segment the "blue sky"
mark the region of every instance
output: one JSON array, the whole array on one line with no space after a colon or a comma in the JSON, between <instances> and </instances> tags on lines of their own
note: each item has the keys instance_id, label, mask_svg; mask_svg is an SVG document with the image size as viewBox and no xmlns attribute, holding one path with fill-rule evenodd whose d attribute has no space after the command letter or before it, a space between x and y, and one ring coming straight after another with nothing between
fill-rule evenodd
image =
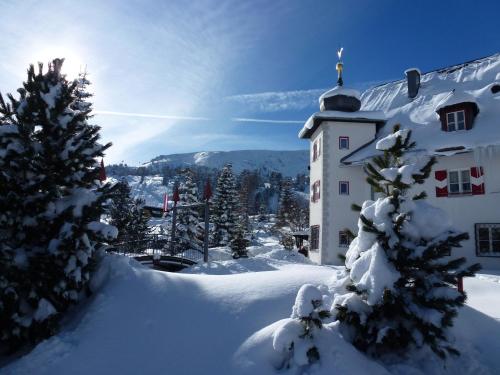
<instances>
[{"instance_id":1,"label":"blue sky","mask_svg":"<svg viewBox=\"0 0 500 375\"><path fill-rule=\"evenodd\" d=\"M106 158L107 163L124 161L130 164L138 164L160 154L213 150L259 149L304 149L309 145L296 137L302 122L318 109L317 99L321 92L336 85L336 50L342 45L345 49L345 85L362 90L376 83L402 78L406 68L415 66L425 71L500 52L498 25L499 1L400 1L396 0L306 1L217 0L197 1L24 1L0 0L0 28L2 39L0 46L0 92L13 92L25 78L25 70L30 62L46 61L54 57L66 57L66 72L73 77L84 63L93 83L95 117L94 122L102 126L103 139L114 143Z\"/></svg>"}]
</instances>

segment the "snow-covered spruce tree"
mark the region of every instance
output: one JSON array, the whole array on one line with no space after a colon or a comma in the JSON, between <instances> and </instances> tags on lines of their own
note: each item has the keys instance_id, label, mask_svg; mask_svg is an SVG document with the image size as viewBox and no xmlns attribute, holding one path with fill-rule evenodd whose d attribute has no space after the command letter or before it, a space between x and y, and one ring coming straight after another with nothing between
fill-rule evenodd
<instances>
[{"instance_id":1,"label":"snow-covered spruce tree","mask_svg":"<svg viewBox=\"0 0 500 375\"><path fill-rule=\"evenodd\" d=\"M15 297L7 279L7 292L1 292L3 296L7 295L9 314L6 322L2 322L0 341L12 347L29 341L35 342L52 334L61 315L72 304L78 301L89 280L95 253L106 240L116 235L116 229L100 222L100 217L103 212L102 204L109 196L111 188L98 182L99 164L96 160L111 144L101 146L98 142L100 128L87 122L90 115L90 107L83 111L72 109L76 98L76 82L68 82L61 72L63 60L55 59L45 73L41 63L36 71L33 65L29 67L27 80L19 90L19 99L9 95L10 104L1 103L1 123L11 123L20 146L13 149L14 144L8 143L7 148L19 153L14 162L1 144L0 163L7 166L2 173L8 191L18 191L11 194L11 219L0 221L2 241L2 249L7 249L14 257L6 257L7 278L15 272L14 285L18 279ZM0 309L6 306L3 300ZM3 320L5 314L0 312Z\"/></svg>"},{"instance_id":2,"label":"snow-covered spruce tree","mask_svg":"<svg viewBox=\"0 0 500 375\"><path fill-rule=\"evenodd\" d=\"M291 215L294 203L294 197L292 191L292 186L291 181L287 180L282 182L277 219L276 225L281 227L285 226L289 226L290 224Z\"/></svg>"},{"instance_id":3,"label":"snow-covered spruce tree","mask_svg":"<svg viewBox=\"0 0 500 375\"><path fill-rule=\"evenodd\" d=\"M229 163L222 170L217 182L212 212L212 221L214 224L214 242L216 245L223 246L229 244L233 238L236 224L238 219L238 194L236 190L236 182L232 171L232 167Z\"/></svg>"},{"instance_id":4,"label":"snow-covered spruce tree","mask_svg":"<svg viewBox=\"0 0 500 375\"><path fill-rule=\"evenodd\" d=\"M92 104L89 99L93 96L88 90L88 86L91 84L87 77L87 71L79 73L78 77L76 81L77 84L75 90L75 96L76 98L70 107L75 110L86 112L90 115L91 108Z\"/></svg>"},{"instance_id":5,"label":"snow-covered spruce tree","mask_svg":"<svg viewBox=\"0 0 500 375\"><path fill-rule=\"evenodd\" d=\"M292 311L291 318L274 333L273 340L273 348L278 352L283 354L283 361L280 367L285 368L301 367L315 363L320 359L320 354L315 342L319 331L322 329L325 319L330 318L330 312L324 307L322 294L318 288L309 284L305 284L300 289L297 295Z\"/></svg>"},{"instance_id":6,"label":"snow-covered spruce tree","mask_svg":"<svg viewBox=\"0 0 500 375\"><path fill-rule=\"evenodd\" d=\"M196 249L202 249L202 244L200 240L200 230L199 225L200 221L199 214L200 206L191 206L199 204L198 191L197 185L194 181L194 177L192 171L188 170L184 174L184 179L179 186L179 193L180 199L178 207L178 217L176 234L183 249L187 249L191 248Z\"/></svg>"},{"instance_id":7,"label":"snow-covered spruce tree","mask_svg":"<svg viewBox=\"0 0 500 375\"><path fill-rule=\"evenodd\" d=\"M243 258L248 258L247 248L250 242L246 237L245 219L241 216L235 227L234 234L232 239L230 245L232 251L232 255L234 259Z\"/></svg>"},{"instance_id":8,"label":"snow-covered spruce tree","mask_svg":"<svg viewBox=\"0 0 500 375\"><path fill-rule=\"evenodd\" d=\"M380 197L374 201L365 201L360 209L358 234L348 249L345 262L349 277L347 289L349 293L335 297L333 314L340 322L345 335L359 349L375 356L389 354L403 354L414 348L429 347L443 359L447 354L458 354L457 350L449 343L447 329L452 326L458 308L464 304L466 296L456 290L457 278L471 276L479 269L479 265L465 266L465 258L447 259L453 249L468 238L468 234L454 231L445 212L432 206L425 202L425 191L412 196L408 189L417 184L422 184L428 178L436 159L414 155L412 159L408 153L416 145L411 140L411 130L401 130L396 125L392 134L378 141L376 147L384 153L365 166L368 182Z\"/></svg>"},{"instance_id":9,"label":"snow-covered spruce tree","mask_svg":"<svg viewBox=\"0 0 500 375\"><path fill-rule=\"evenodd\" d=\"M114 187L109 208L110 224L114 226L118 229L118 235L114 242L119 243L133 241L140 241L145 239L149 231L148 222L148 216L143 214L144 200L140 199L134 199L131 195L130 187L126 181L119 181Z\"/></svg>"}]
</instances>

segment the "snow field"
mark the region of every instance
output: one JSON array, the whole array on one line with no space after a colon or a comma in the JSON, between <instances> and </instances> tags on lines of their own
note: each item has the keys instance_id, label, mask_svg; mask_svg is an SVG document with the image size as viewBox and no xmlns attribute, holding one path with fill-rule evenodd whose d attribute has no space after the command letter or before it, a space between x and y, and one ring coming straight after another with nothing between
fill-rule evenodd
<instances>
[{"instance_id":1,"label":"snow field","mask_svg":"<svg viewBox=\"0 0 500 375\"><path fill-rule=\"evenodd\" d=\"M36 374L44 375L89 374L275 374L283 356L273 348L276 331L289 322L299 289L305 284L319 286L325 305L332 304L330 292L336 289L342 281L342 268L311 265L303 256L286 260L277 239L262 233L257 240L261 243L250 248L251 258L213 262L206 266L198 266L181 273L168 273L151 270L126 257L115 255L106 256L94 284L95 294L80 311L67 321L59 334L41 343L30 353L0 370L1 375ZM335 323L327 323L315 336L315 343L320 349L320 362L309 368L297 367L287 373L330 374L496 374L500 368L500 339L500 307L498 302L500 294L500 275L482 274L475 278L465 280L465 288L469 295L468 306L461 310L452 334L462 357L442 363L426 351L415 353L403 362L396 360L386 363L378 363L366 357L341 337ZM220 252L229 254L229 249L219 248Z\"/></svg>"}]
</instances>

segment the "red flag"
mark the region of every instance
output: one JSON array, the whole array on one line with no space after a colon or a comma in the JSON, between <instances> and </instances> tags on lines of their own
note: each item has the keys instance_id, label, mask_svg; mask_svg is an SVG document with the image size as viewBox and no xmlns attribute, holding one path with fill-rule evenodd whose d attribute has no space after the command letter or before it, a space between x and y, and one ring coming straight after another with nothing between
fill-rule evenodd
<instances>
[{"instance_id":1,"label":"red flag","mask_svg":"<svg viewBox=\"0 0 500 375\"><path fill-rule=\"evenodd\" d=\"M107 178L105 169L103 159L101 159L101 163L99 173L99 180L102 182L104 182Z\"/></svg>"},{"instance_id":2,"label":"red flag","mask_svg":"<svg viewBox=\"0 0 500 375\"><path fill-rule=\"evenodd\" d=\"M164 194L163 211L164 213L168 212L168 194L166 193Z\"/></svg>"}]
</instances>

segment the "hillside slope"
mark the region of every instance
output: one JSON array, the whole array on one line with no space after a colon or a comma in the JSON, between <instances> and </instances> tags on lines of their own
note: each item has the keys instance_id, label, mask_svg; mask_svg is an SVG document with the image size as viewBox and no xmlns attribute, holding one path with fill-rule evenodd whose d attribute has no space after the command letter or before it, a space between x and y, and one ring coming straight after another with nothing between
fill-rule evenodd
<instances>
[{"instance_id":1,"label":"hillside slope","mask_svg":"<svg viewBox=\"0 0 500 375\"><path fill-rule=\"evenodd\" d=\"M204 166L204 167L220 169L228 163L231 163L235 172L238 173L246 169L251 170L259 170L266 172L276 171L281 173L285 176L293 177L300 173L307 173L307 168L309 164L309 150L285 151L257 150L239 150L237 151L223 151L203 152L179 154L161 155L144 164L143 166L150 167L159 172L163 166L173 167Z\"/></svg>"}]
</instances>

